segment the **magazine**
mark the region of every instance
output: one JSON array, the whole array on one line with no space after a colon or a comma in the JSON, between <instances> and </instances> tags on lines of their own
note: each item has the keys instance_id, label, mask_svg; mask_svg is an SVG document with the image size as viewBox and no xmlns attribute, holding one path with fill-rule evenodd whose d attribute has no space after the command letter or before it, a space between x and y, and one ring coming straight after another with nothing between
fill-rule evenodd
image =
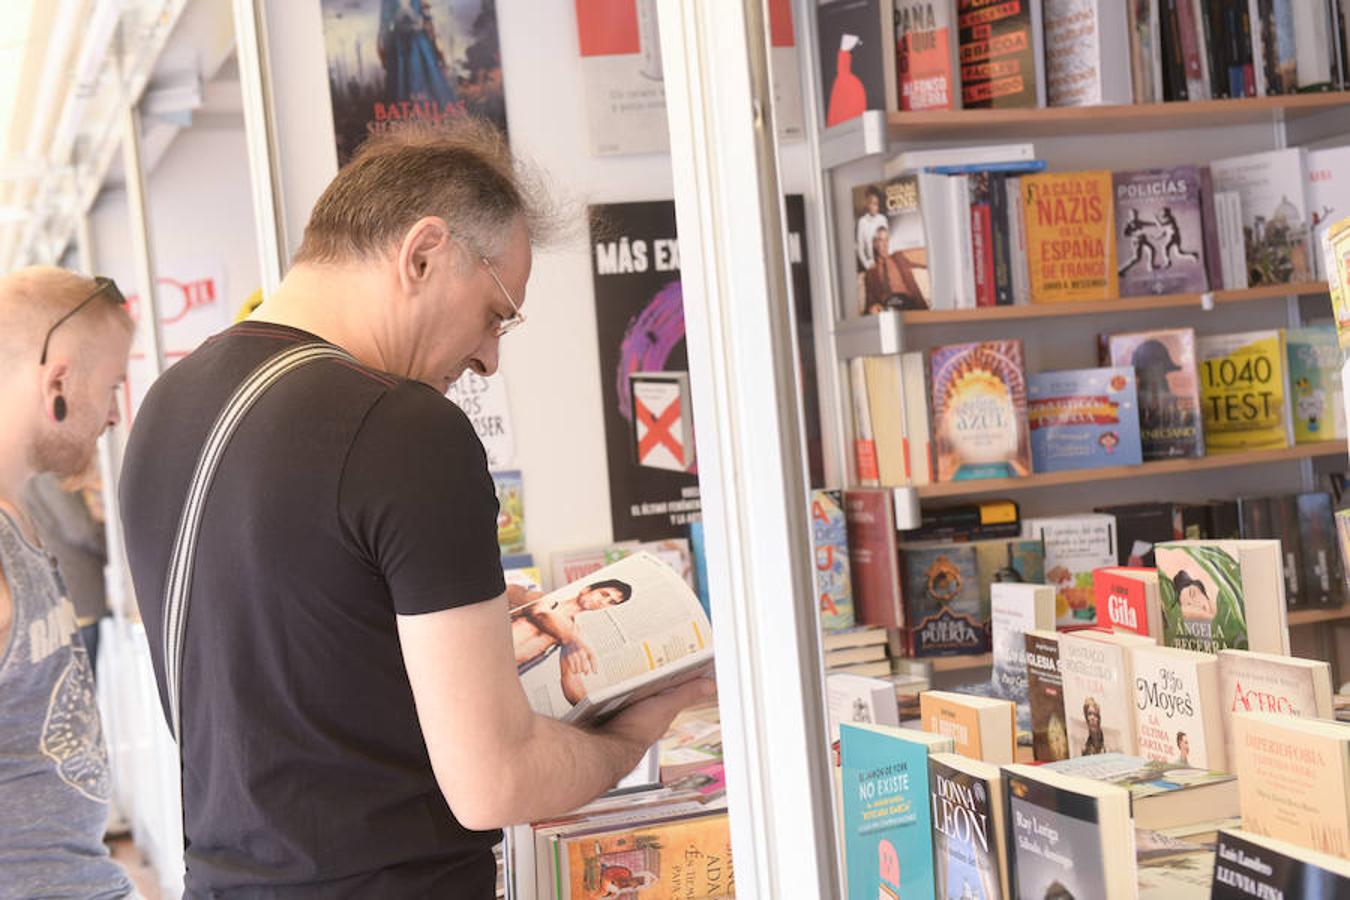
<instances>
[{"instance_id":1,"label":"magazine","mask_svg":"<svg viewBox=\"0 0 1350 900\"><path fill-rule=\"evenodd\" d=\"M576 724L592 724L636 701L698 676L713 660L711 627L697 597L679 574L648 552L639 552L547 595L528 594L509 611L518 672L531 706L536 712Z\"/></svg>"}]
</instances>

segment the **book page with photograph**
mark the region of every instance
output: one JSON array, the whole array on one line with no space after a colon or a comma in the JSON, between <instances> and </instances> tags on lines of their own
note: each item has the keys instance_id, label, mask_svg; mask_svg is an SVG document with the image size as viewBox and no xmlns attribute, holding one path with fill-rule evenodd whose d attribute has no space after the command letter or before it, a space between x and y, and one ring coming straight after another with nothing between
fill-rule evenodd
<instances>
[{"instance_id":1,"label":"book page with photograph","mask_svg":"<svg viewBox=\"0 0 1350 900\"><path fill-rule=\"evenodd\" d=\"M639 552L548 595L532 594L511 609L510 618L518 672L533 710L569 722L591 721L609 714L639 698L684 680L712 660L711 627L696 597L680 574L647 552Z\"/></svg>"}]
</instances>

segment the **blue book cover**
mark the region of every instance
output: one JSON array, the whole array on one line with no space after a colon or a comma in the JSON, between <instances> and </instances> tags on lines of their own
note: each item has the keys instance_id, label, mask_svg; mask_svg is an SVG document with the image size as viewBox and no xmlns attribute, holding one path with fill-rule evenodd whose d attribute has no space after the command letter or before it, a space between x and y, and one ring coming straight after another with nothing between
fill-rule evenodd
<instances>
[{"instance_id":1,"label":"blue book cover","mask_svg":"<svg viewBox=\"0 0 1350 900\"><path fill-rule=\"evenodd\" d=\"M932 818L929 800L929 752L953 752L952 740L915 730L841 723L842 787L848 900L934 897Z\"/></svg>"},{"instance_id":2,"label":"blue book cover","mask_svg":"<svg viewBox=\"0 0 1350 900\"><path fill-rule=\"evenodd\" d=\"M689 540L695 576L696 590L700 603L705 613L711 620L710 598L703 522L699 521L689 524Z\"/></svg>"},{"instance_id":3,"label":"blue book cover","mask_svg":"<svg viewBox=\"0 0 1350 900\"><path fill-rule=\"evenodd\" d=\"M1133 368L1123 367L1044 372L1030 375L1028 381L1028 416L1034 471L1047 472L1141 464L1142 456L1136 377Z\"/></svg>"}]
</instances>

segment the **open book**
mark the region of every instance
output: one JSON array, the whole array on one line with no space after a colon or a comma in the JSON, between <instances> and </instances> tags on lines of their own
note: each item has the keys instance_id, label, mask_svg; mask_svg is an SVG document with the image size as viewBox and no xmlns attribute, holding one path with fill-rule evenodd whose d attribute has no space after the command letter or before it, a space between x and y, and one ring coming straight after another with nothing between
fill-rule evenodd
<instances>
[{"instance_id":1,"label":"open book","mask_svg":"<svg viewBox=\"0 0 1350 900\"><path fill-rule=\"evenodd\" d=\"M626 558L548 595L532 595L509 611L518 672L532 708L539 713L576 724L593 724L631 703L692 678L713 661L710 624L696 596L679 574L645 551Z\"/></svg>"}]
</instances>

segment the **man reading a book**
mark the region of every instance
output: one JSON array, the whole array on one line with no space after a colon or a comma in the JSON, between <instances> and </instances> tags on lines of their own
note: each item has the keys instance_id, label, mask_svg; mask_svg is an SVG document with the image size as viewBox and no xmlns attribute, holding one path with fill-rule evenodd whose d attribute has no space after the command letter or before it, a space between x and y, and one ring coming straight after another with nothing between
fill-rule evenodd
<instances>
[{"instance_id":1,"label":"man reading a book","mask_svg":"<svg viewBox=\"0 0 1350 900\"><path fill-rule=\"evenodd\" d=\"M284 282L247 319L207 343L159 377L140 408L127 448L120 492L126 547L167 720L177 722L182 764L187 897L264 896L275 898L493 898L496 845L503 826L548 818L578 808L614 785L663 734L679 710L712 694L704 678L627 706L597 727L578 728L534 713L520 682L497 534L498 504L483 447L468 417L444 395L466 370L492 375L506 335L521 325L534 245L548 225L499 131L467 116L438 131L402 131L368 140L319 197ZM537 619L539 651L584 613L610 602L603 590ZM190 569L178 562L178 525L191 495L198 535ZM240 386L266 385L242 418L233 415ZM208 490L195 476L200 459L216 465ZM233 424L225 443L213 439L219 421ZM185 608L180 573L192 575Z\"/></svg>"},{"instance_id":2,"label":"man reading a book","mask_svg":"<svg viewBox=\"0 0 1350 900\"><path fill-rule=\"evenodd\" d=\"M594 651L582 638L576 620L579 615L623 604L631 598L633 588L622 580L610 579L590 584L571 599L558 598L551 600L542 596L508 592L508 602L520 597L524 602L512 603L511 615L512 635L518 674L523 675L561 649L560 667L562 692L567 701L574 705L586 697L587 691L581 676L599 672L599 661Z\"/></svg>"}]
</instances>

